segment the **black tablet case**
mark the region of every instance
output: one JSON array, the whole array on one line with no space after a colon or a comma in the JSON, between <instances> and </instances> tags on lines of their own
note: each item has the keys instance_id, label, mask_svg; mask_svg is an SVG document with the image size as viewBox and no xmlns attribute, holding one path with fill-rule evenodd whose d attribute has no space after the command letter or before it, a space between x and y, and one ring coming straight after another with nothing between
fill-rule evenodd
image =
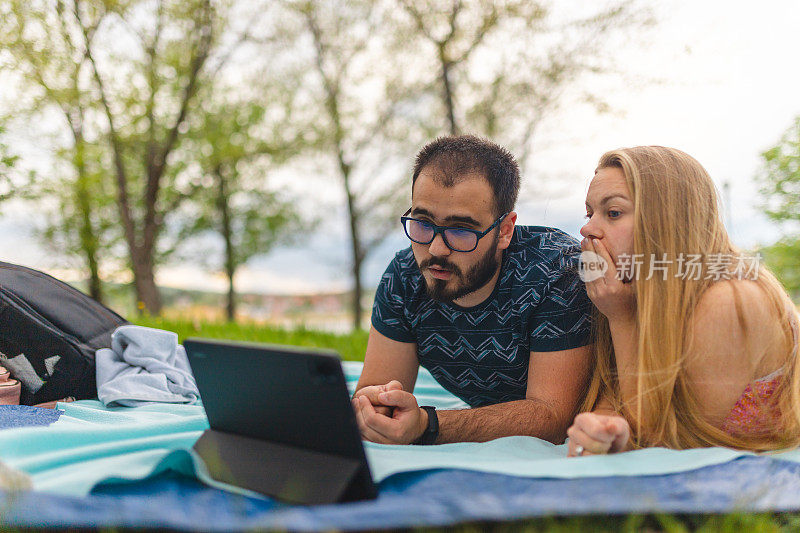
<instances>
[{"instance_id":1,"label":"black tablet case","mask_svg":"<svg viewBox=\"0 0 800 533\"><path fill-rule=\"evenodd\" d=\"M318 504L376 498L377 494L367 463L338 355L323 350L194 339L188 339L184 343L209 421L210 426L193 447L205 463L211 477L219 481L258 492L292 503Z\"/></svg>"}]
</instances>

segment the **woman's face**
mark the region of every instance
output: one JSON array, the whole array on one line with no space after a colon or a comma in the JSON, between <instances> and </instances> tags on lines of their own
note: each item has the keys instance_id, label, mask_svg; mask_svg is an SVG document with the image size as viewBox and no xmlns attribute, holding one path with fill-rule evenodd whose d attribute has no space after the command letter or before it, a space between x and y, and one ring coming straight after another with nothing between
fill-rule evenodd
<instances>
[{"instance_id":1,"label":"woman's face","mask_svg":"<svg viewBox=\"0 0 800 533\"><path fill-rule=\"evenodd\" d=\"M634 205L626 184L622 169L615 167L597 169L588 190L586 200L586 215L587 221L580 231L581 235L587 239L598 239L605 247L618 267L620 263L618 259L621 254L631 255L633 251Z\"/></svg>"}]
</instances>

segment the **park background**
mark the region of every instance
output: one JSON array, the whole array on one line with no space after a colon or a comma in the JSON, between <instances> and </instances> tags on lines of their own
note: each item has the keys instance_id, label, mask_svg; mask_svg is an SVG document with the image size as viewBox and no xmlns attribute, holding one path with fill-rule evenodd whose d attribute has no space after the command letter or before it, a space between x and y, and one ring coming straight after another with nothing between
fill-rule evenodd
<instances>
[{"instance_id":1,"label":"park background","mask_svg":"<svg viewBox=\"0 0 800 533\"><path fill-rule=\"evenodd\" d=\"M611 148L644 144L672 145L693 155L706 167L720 190L726 223L735 243L748 252L761 252L797 300L800 288L800 146L800 71L795 67L800 4L792 0L770 0L760 3L682 0L597 2L459 1L330 1L187 0L139 1L5 0L0 11L0 259L44 270L79 287L126 315L266 324L341 332L367 326L374 288L394 252L408 245L397 220L410 202L410 170L416 150L435 136L455 132L490 136L516 153L524 172L518 223L557 226L576 236L583 221L585 191L599 155Z\"/></svg>"}]
</instances>

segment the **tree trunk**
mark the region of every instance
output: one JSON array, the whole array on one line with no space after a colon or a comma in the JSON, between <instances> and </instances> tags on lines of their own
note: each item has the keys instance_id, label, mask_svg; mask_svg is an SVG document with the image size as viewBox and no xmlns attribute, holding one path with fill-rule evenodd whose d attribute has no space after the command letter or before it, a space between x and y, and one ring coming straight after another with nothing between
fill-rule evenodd
<instances>
[{"instance_id":1,"label":"tree trunk","mask_svg":"<svg viewBox=\"0 0 800 533\"><path fill-rule=\"evenodd\" d=\"M352 274L354 283L352 307L353 321L353 329L358 330L362 329L363 311L361 303L363 292L361 281L361 273L362 263L360 259L354 259Z\"/></svg>"},{"instance_id":2,"label":"tree trunk","mask_svg":"<svg viewBox=\"0 0 800 533\"><path fill-rule=\"evenodd\" d=\"M363 258L363 253L361 249L360 237L357 220L350 214L351 237L353 261L352 265L353 289L352 314L353 316L353 330L361 329L362 325L362 309L361 302L363 291L361 280L361 273Z\"/></svg>"},{"instance_id":3,"label":"tree trunk","mask_svg":"<svg viewBox=\"0 0 800 533\"><path fill-rule=\"evenodd\" d=\"M359 225L359 215L350 182L350 177L352 166L345 155L344 139L345 133L339 110L340 103L339 98L341 86L341 79L336 77L329 77L324 66L324 57L326 46L322 38L320 29L311 11L306 11L305 15L307 24L314 40L316 51L316 63L317 71L322 80L325 91L325 105L328 112L333 126L333 138L336 155L347 203L351 240L351 250L353 285L352 314L354 331L360 329L362 318L361 299L362 295L361 274L362 263L365 255L360 238ZM344 65L340 64L338 70L343 70Z\"/></svg>"},{"instance_id":4,"label":"tree trunk","mask_svg":"<svg viewBox=\"0 0 800 533\"><path fill-rule=\"evenodd\" d=\"M455 110L454 97L450 77L450 69L451 63L445 56L444 48L440 45L439 53L439 57L441 64L441 78L443 89L443 98L446 109L450 132L451 135L458 135L459 130L455 116Z\"/></svg>"},{"instance_id":5,"label":"tree trunk","mask_svg":"<svg viewBox=\"0 0 800 533\"><path fill-rule=\"evenodd\" d=\"M361 329L362 319L362 310L361 303L362 295L361 272L363 260L365 254L361 243L359 223L359 216L354 196L350 186L350 173L351 169L350 165L345 162L341 149L339 152L339 162L340 170L346 195L351 239L352 271L353 287L352 304L353 329L357 330Z\"/></svg>"},{"instance_id":6,"label":"tree trunk","mask_svg":"<svg viewBox=\"0 0 800 533\"><path fill-rule=\"evenodd\" d=\"M81 221L80 234L81 247L88 270L89 275L88 286L89 295L94 299L102 303L103 297L99 275L98 248L97 238L93 230L91 223L91 208L90 195L85 186L84 177L79 177L78 194L78 201L82 219Z\"/></svg>"},{"instance_id":7,"label":"tree trunk","mask_svg":"<svg viewBox=\"0 0 800 533\"><path fill-rule=\"evenodd\" d=\"M226 315L229 322L234 322L236 315L236 296L234 284L235 267L233 268L226 265L226 272L228 279L228 290L226 306Z\"/></svg>"},{"instance_id":8,"label":"tree trunk","mask_svg":"<svg viewBox=\"0 0 800 533\"><path fill-rule=\"evenodd\" d=\"M145 310L154 315L160 314L162 307L161 295L155 282L152 251L144 251L139 247L135 247L131 249L132 263L132 268L134 276L134 285L137 301L137 309L141 312Z\"/></svg>"},{"instance_id":9,"label":"tree trunk","mask_svg":"<svg viewBox=\"0 0 800 533\"><path fill-rule=\"evenodd\" d=\"M234 284L234 278L237 266L236 263L235 252L232 240L232 228L228 193L223 175L219 165L214 172L217 183L217 206L219 210L221 218L221 233L223 237L225 245L225 270L228 281L228 290L226 306L226 315L229 322L235 321L236 311L236 294Z\"/></svg>"},{"instance_id":10,"label":"tree trunk","mask_svg":"<svg viewBox=\"0 0 800 533\"><path fill-rule=\"evenodd\" d=\"M105 303L98 271L98 266L95 258L95 260L89 264L90 274L88 286L89 294L92 298L101 303Z\"/></svg>"},{"instance_id":11,"label":"tree trunk","mask_svg":"<svg viewBox=\"0 0 800 533\"><path fill-rule=\"evenodd\" d=\"M84 140L81 132L73 128L75 144L75 163L77 174L76 192L77 202L81 217L79 232L80 248L84 256L89 273L88 286L89 295L99 302L103 303L103 297L99 274L98 247L98 240L92 224L92 207L91 194L86 173L85 150Z\"/></svg>"}]
</instances>

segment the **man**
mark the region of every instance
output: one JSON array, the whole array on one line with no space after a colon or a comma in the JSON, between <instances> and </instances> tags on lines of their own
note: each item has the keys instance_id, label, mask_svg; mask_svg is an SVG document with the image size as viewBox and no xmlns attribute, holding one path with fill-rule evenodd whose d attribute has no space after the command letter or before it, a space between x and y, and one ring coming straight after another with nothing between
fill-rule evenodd
<instances>
[{"instance_id":1,"label":"man","mask_svg":"<svg viewBox=\"0 0 800 533\"><path fill-rule=\"evenodd\" d=\"M590 304L577 274L578 242L556 228L515 226L517 215L513 210L519 190L519 169L511 153L493 143L473 136L442 137L425 146L416 157L412 183L412 206L401 220L412 247L398 253L384 274L377 291L363 370L352 401L362 437L378 443L423 444L488 440L511 435L529 435L562 443L584 392L591 368L589 353ZM438 411L418 405L412 392L420 364L445 388L469 404L471 409Z\"/></svg>"}]
</instances>

